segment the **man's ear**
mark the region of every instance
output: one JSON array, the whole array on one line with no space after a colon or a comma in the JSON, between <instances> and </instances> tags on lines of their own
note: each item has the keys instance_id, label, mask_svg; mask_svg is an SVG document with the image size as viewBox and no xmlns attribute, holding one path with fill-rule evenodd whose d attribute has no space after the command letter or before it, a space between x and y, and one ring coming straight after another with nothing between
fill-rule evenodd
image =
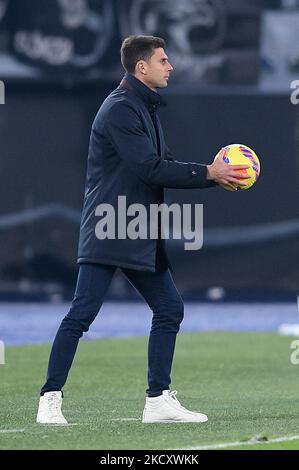
<instances>
[{"instance_id":1,"label":"man's ear","mask_svg":"<svg viewBox=\"0 0 299 470\"><path fill-rule=\"evenodd\" d=\"M141 60L137 62L136 67L136 72L137 70L140 74L145 75L147 74L147 65L145 61L143 60Z\"/></svg>"}]
</instances>

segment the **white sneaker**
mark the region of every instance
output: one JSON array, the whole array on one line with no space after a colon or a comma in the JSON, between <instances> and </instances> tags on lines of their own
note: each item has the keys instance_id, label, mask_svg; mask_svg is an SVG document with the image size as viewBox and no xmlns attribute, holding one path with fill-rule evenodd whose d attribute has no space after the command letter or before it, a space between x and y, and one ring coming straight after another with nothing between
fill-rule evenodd
<instances>
[{"instance_id":1,"label":"white sneaker","mask_svg":"<svg viewBox=\"0 0 299 470\"><path fill-rule=\"evenodd\" d=\"M62 399L62 391L52 391L44 393L44 395L40 397L39 406L36 421L37 423L46 424L68 424L61 411Z\"/></svg>"},{"instance_id":2,"label":"white sneaker","mask_svg":"<svg viewBox=\"0 0 299 470\"><path fill-rule=\"evenodd\" d=\"M183 423L198 422L202 423L208 421L208 417L204 413L193 412L188 410L182 406L176 397L177 391L164 390L160 396L156 397L147 397L142 420L143 423Z\"/></svg>"}]
</instances>

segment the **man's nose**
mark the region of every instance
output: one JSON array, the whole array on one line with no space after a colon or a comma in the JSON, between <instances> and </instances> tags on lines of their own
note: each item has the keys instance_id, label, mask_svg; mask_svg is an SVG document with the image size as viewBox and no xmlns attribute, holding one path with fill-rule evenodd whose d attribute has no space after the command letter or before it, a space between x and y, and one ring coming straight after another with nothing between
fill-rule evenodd
<instances>
[{"instance_id":1,"label":"man's nose","mask_svg":"<svg viewBox=\"0 0 299 470\"><path fill-rule=\"evenodd\" d=\"M168 71L171 72L169 71L173 71L173 66L169 63Z\"/></svg>"}]
</instances>

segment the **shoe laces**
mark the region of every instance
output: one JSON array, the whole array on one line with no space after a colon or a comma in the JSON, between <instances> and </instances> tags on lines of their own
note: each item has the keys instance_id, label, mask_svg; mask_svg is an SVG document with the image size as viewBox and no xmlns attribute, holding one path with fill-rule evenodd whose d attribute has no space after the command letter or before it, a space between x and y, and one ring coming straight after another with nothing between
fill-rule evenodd
<instances>
[{"instance_id":1,"label":"shoe laces","mask_svg":"<svg viewBox=\"0 0 299 470\"><path fill-rule=\"evenodd\" d=\"M50 412L51 411L54 415L60 414L61 401L60 397L56 394L52 394L47 396L47 400Z\"/></svg>"},{"instance_id":2,"label":"shoe laces","mask_svg":"<svg viewBox=\"0 0 299 470\"><path fill-rule=\"evenodd\" d=\"M182 408L182 409L187 411L185 407L184 408L176 397L177 393L177 391L175 390L171 391L170 390L169 396L171 399L175 401L176 405L177 405Z\"/></svg>"}]
</instances>

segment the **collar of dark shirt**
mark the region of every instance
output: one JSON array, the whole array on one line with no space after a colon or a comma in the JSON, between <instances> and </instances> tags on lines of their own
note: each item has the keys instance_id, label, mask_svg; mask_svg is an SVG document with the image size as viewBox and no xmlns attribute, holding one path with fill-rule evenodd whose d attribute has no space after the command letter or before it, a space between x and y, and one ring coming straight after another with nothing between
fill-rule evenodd
<instances>
[{"instance_id":1,"label":"collar of dark shirt","mask_svg":"<svg viewBox=\"0 0 299 470\"><path fill-rule=\"evenodd\" d=\"M136 95L140 97L145 104L151 109L155 109L161 106L165 106L166 102L165 101L160 94L152 90L142 82L133 75L126 73L123 78L120 84L120 87L131 89Z\"/></svg>"}]
</instances>

